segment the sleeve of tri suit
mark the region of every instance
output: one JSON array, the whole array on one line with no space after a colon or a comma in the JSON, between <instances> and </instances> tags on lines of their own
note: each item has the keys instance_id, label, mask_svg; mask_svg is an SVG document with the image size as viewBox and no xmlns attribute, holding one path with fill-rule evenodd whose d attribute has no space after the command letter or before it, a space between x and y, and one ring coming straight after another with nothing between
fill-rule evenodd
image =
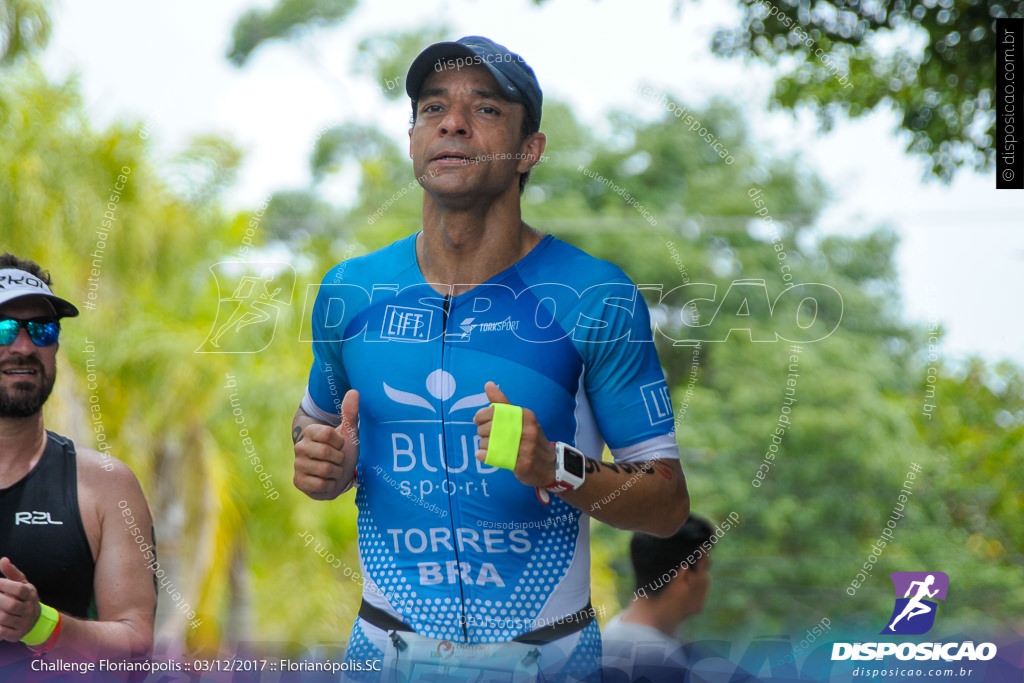
<instances>
[{"instance_id":1,"label":"sleeve of tri suit","mask_svg":"<svg viewBox=\"0 0 1024 683\"><path fill-rule=\"evenodd\" d=\"M333 268L321 283L314 305L311 322L313 354L314 358L311 368L306 392L301 403L302 410L315 419L336 426L341 423L341 404L346 392L351 388L343 364L342 349L346 333L348 313L352 308L346 304L348 285L333 284L335 280Z\"/></svg>"},{"instance_id":2,"label":"sleeve of tri suit","mask_svg":"<svg viewBox=\"0 0 1024 683\"><path fill-rule=\"evenodd\" d=\"M679 452L674 433L673 408L668 388L653 339L649 310L637 287L623 274L621 278L589 290L584 298L579 327L585 364L585 389L599 429L617 462L642 462L660 459L678 460Z\"/></svg>"}]
</instances>

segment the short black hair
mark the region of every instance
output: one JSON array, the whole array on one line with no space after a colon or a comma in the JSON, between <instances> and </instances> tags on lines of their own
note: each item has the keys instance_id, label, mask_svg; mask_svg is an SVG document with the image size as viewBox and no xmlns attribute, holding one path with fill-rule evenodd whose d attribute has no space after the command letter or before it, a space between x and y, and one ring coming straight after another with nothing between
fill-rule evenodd
<instances>
[{"instance_id":1,"label":"short black hair","mask_svg":"<svg viewBox=\"0 0 1024 683\"><path fill-rule=\"evenodd\" d=\"M533 134L539 132L539 122L527 112L526 106L522 102L502 97L505 101L517 103L523 105L523 118L520 133L521 137L520 142L524 141L528 137ZM527 172L520 174L519 189L519 194L522 195L529 180L532 170L531 168ZM412 112L410 125L414 125L416 121L418 100L412 98L411 103Z\"/></svg>"},{"instance_id":2,"label":"short black hair","mask_svg":"<svg viewBox=\"0 0 1024 683\"><path fill-rule=\"evenodd\" d=\"M51 279L48 271L46 271L37 263L31 260L20 258L8 252L4 252L0 257L0 269L18 269L28 272L48 286L51 286Z\"/></svg>"},{"instance_id":3,"label":"short black hair","mask_svg":"<svg viewBox=\"0 0 1024 683\"><path fill-rule=\"evenodd\" d=\"M630 544L630 556L634 571L637 591L643 590L653 594L662 589L668 582L665 578L673 569L679 570L692 564L696 565L700 558L706 556L710 548L713 529L710 523L705 519L691 514L687 520L674 535L664 538L638 532L633 534Z\"/></svg>"}]
</instances>

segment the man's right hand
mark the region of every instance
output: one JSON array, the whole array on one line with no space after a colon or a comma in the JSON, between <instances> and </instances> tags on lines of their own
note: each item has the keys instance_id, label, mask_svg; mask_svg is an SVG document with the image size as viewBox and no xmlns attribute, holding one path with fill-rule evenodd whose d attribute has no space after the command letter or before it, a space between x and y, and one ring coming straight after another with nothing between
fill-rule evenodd
<instances>
[{"instance_id":1,"label":"man's right hand","mask_svg":"<svg viewBox=\"0 0 1024 683\"><path fill-rule=\"evenodd\" d=\"M359 456L358 420L359 394L353 389L346 393L341 406L342 422L335 428L308 418L298 417L293 424L295 444L295 471L293 482L297 489L316 500L332 500L347 489L354 476Z\"/></svg>"},{"instance_id":2,"label":"man's right hand","mask_svg":"<svg viewBox=\"0 0 1024 683\"><path fill-rule=\"evenodd\" d=\"M4 573L0 580L0 640L17 642L32 630L39 618L41 608L37 591L27 578L6 556L0 559L0 572Z\"/></svg>"}]
</instances>

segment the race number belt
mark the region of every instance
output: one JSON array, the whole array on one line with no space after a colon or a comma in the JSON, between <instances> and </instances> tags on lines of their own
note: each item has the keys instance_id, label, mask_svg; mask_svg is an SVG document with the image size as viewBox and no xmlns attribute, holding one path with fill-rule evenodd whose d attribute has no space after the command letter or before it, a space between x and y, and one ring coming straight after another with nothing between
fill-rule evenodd
<instances>
[{"instance_id":1,"label":"race number belt","mask_svg":"<svg viewBox=\"0 0 1024 683\"><path fill-rule=\"evenodd\" d=\"M546 645L566 636L573 634L584 629L593 621L595 612L589 599L587 605L579 611L561 618L545 626L520 635L511 640L515 642L532 645ZM363 600L358 613L359 618L383 630L394 631L415 632L413 628L395 617Z\"/></svg>"}]
</instances>

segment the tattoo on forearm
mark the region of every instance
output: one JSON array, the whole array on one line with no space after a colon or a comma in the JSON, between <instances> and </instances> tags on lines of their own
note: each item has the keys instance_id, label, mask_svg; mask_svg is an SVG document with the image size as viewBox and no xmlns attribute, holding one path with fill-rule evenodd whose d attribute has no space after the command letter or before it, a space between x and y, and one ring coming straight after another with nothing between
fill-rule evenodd
<instances>
[{"instance_id":1,"label":"tattoo on forearm","mask_svg":"<svg viewBox=\"0 0 1024 683\"><path fill-rule=\"evenodd\" d=\"M302 426L295 426L292 431L292 435L293 443L296 444L302 439L303 431Z\"/></svg>"},{"instance_id":2,"label":"tattoo on forearm","mask_svg":"<svg viewBox=\"0 0 1024 683\"><path fill-rule=\"evenodd\" d=\"M640 474L644 475L656 472L665 478L669 480L673 479L671 469L663 463L656 461L651 461L638 464L628 463L621 463L598 461L588 458L586 462L586 473L592 474L601 470L606 469L616 473L635 474Z\"/></svg>"},{"instance_id":3,"label":"tattoo on forearm","mask_svg":"<svg viewBox=\"0 0 1024 683\"><path fill-rule=\"evenodd\" d=\"M586 470L589 473L606 469L616 473L624 473L633 474L638 472L642 472L646 474L654 471L648 462L638 465L627 463L620 463L599 461L588 459Z\"/></svg>"}]
</instances>

